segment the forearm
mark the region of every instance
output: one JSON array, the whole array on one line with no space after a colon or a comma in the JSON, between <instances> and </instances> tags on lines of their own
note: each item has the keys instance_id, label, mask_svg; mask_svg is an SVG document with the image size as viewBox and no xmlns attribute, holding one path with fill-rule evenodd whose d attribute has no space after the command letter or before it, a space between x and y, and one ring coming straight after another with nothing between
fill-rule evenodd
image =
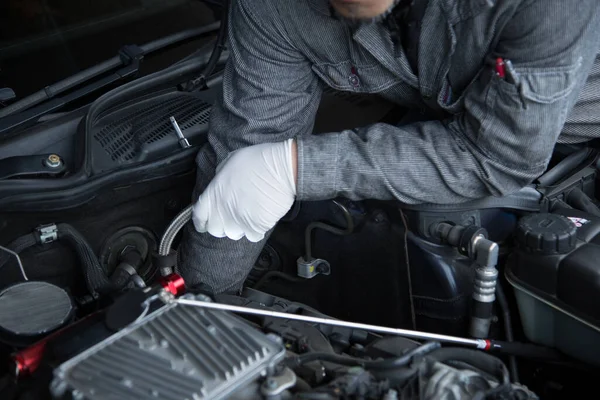
<instances>
[{"instance_id":1,"label":"forearm","mask_svg":"<svg viewBox=\"0 0 600 400\"><path fill-rule=\"evenodd\" d=\"M516 167L493 161L460 138L459 134L452 131L439 121L429 121L408 126L403 128L384 124L377 124L368 128L301 138L298 142L298 199L303 200L317 200L341 196L357 200L365 199L396 200L406 204L429 203L447 204L463 202L483 197L504 195L518 190L534 179L542 170L538 165L531 168Z\"/></svg>"},{"instance_id":2,"label":"forearm","mask_svg":"<svg viewBox=\"0 0 600 400\"><path fill-rule=\"evenodd\" d=\"M535 180L546 168L567 116L577 100L600 46L600 36L597 29L600 18L598 1L586 0L577 3L575 14L564 14L564 2L535 0L517 14L500 36L497 48L490 54L480 72L460 96L461 111L444 121L427 121L400 127L382 124L318 136L304 136L298 139L298 200L317 200L340 196L356 199L396 200L409 204L425 203L454 204L490 196L503 196L517 191ZM500 78L494 73L495 57L511 58L516 74L510 80Z\"/></svg>"}]
</instances>

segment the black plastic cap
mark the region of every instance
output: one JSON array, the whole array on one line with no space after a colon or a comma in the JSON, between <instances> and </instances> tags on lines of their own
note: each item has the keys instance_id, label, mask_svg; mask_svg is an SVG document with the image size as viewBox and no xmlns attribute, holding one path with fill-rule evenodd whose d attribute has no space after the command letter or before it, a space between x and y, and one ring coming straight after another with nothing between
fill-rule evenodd
<instances>
[{"instance_id":1,"label":"black plastic cap","mask_svg":"<svg viewBox=\"0 0 600 400\"><path fill-rule=\"evenodd\" d=\"M574 223L566 217L556 214L542 213L540 214L533 214L522 218L519 222L517 230L517 239L519 244L524 250L535 253L547 255L556 254L565 254L575 249L576 241L576 235L577 229Z\"/></svg>"}]
</instances>

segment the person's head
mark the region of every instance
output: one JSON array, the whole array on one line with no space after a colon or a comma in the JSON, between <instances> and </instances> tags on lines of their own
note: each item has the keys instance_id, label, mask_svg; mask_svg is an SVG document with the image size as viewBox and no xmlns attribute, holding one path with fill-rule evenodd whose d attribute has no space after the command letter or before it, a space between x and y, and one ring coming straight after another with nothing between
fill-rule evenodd
<instances>
[{"instance_id":1,"label":"person's head","mask_svg":"<svg viewBox=\"0 0 600 400\"><path fill-rule=\"evenodd\" d=\"M387 13L399 0L330 0L330 4L338 14L345 18L353 20L363 20L374 19Z\"/></svg>"}]
</instances>

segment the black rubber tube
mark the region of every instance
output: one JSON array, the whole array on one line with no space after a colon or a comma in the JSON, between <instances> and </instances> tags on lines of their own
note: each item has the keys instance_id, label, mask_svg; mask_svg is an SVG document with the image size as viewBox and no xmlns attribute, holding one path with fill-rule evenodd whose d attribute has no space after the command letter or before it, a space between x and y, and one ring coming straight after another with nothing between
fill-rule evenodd
<instances>
[{"instance_id":1,"label":"black rubber tube","mask_svg":"<svg viewBox=\"0 0 600 400\"><path fill-rule=\"evenodd\" d=\"M513 355L527 358L554 362L563 360L564 356L558 351L552 348L526 343L491 340L489 351L509 355Z\"/></svg>"},{"instance_id":2,"label":"black rubber tube","mask_svg":"<svg viewBox=\"0 0 600 400\"><path fill-rule=\"evenodd\" d=\"M424 356L441 347L438 342L430 342L409 351L404 355L396 358L381 360L365 360L353 357L345 356L332 353L315 352L302 355L285 360L286 364L291 367L297 367L313 361L323 361L346 366L359 366L366 369L379 370L391 370L404 367L410 363L414 357Z\"/></svg>"},{"instance_id":3,"label":"black rubber tube","mask_svg":"<svg viewBox=\"0 0 600 400\"><path fill-rule=\"evenodd\" d=\"M36 105L83 83L93 78L124 65L123 61L119 55L111 58L49 86L22 99L0 110L0 118L10 115ZM182 41L213 32L220 28L220 23L218 22L200 28L187 30L174 34L140 46L144 55L166 48Z\"/></svg>"},{"instance_id":4,"label":"black rubber tube","mask_svg":"<svg viewBox=\"0 0 600 400\"><path fill-rule=\"evenodd\" d=\"M512 318L507 298L499 279L496 284L496 295L499 307L502 313L503 324L504 326L505 338L507 342L514 342L514 337L512 325ZM509 368L512 382L519 383L519 378L518 369L516 357L513 355L509 355Z\"/></svg>"},{"instance_id":5,"label":"black rubber tube","mask_svg":"<svg viewBox=\"0 0 600 400\"><path fill-rule=\"evenodd\" d=\"M542 186L550 186L555 184L567 174L589 157L595 151L588 148L585 148L571 154L561 161L558 164L538 178L537 182Z\"/></svg>"},{"instance_id":6,"label":"black rubber tube","mask_svg":"<svg viewBox=\"0 0 600 400\"><path fill-rule=\"evenodd\" d=\"M91 295L95 295L113 290L114 286L109 279L106 272L100 263L92 248L83 236L75 228L68 224L64 223L56 224L57 228L58 240L69 244L73 249L77 255L83 269L83 273L87 288ZM16 239L7 246L16 253L20 253L26 249L39 243L39 235L36 231ZM0 268L4 266L9 258L0 251Z\"/></svg>"},{"instance_id":7,"label":"black rubber tube","mask_svg":"<svg viewBox=\"0 0 600 400\"><path fill-rule=\"evenodd\" d=\"M567 196L566 201L569 205L576 209L589 213L596 216L600 216L600 209L581 189L577 188L571 190Z\"/></svg>"},{"instance_id":8,"label":"black rubber tube","mask_svg":"<svg viewBox=\"0 0 600 400\"><path fill-rule=\"evenodd\" d=\"M210 57L204 69L197 78L193 79L189 84L187 88L188 91L194 90L198 87L202 89L205 88L207 79L213 72L220 58L224 48L227 37L229 6L229 0L223 0L222 3L223 6L221 16L221 22L218 35L217 40Z\"/></svg>"}]
</instances>

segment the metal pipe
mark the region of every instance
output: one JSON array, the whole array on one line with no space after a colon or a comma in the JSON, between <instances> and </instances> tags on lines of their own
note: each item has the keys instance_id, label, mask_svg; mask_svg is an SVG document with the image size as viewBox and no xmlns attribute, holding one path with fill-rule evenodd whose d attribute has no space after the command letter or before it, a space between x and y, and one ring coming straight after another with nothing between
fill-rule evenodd
<instances>
[{"instance_id":1,"label":"metal pipe","mask_svg":"<svg viewBox=\"0 0 600 400\"><path fill-rule=\"evenodd\" d=\"M7 248L3 246L0 246L0 249L12 255L16 258L22 275L25 281L29 280L27 276L24 268L20 258L19 254L10 249Z\"/></svg>"},{"instance_id":2,"label":"metal pipe","mask_svg":"<svg viewBox=\"0 0 600 400\"><path fill-rule=\"evenodd\" d=\"M346 222L346 228L342 229L322 222L313 222L308 225L305 231L305 260L310 261L312 258L312 231L316 229L321 229L336 235L344 236L353 233L354 229L354 221L348 209L338 201L332 200L333 203L341 210Z\"/></svg>"},{"instance_id":3,"label":"metal pipe","mask_svg":"<svg viewBox=\"0 0 600 400\"><path fill-rule=\"evenodd\" d=\"M178 304L218 310L254 315L300 321L311 323L363 330L400 336L422 340L436 341L472 347L479 349L488 349L490 346L490 342L483 339L472 339L439 334L417 331L366 324L345 321L328 318L321 318L260 309L251 308L184 298L172 299L172 301Z\"/></svg>"}]
</instances>

